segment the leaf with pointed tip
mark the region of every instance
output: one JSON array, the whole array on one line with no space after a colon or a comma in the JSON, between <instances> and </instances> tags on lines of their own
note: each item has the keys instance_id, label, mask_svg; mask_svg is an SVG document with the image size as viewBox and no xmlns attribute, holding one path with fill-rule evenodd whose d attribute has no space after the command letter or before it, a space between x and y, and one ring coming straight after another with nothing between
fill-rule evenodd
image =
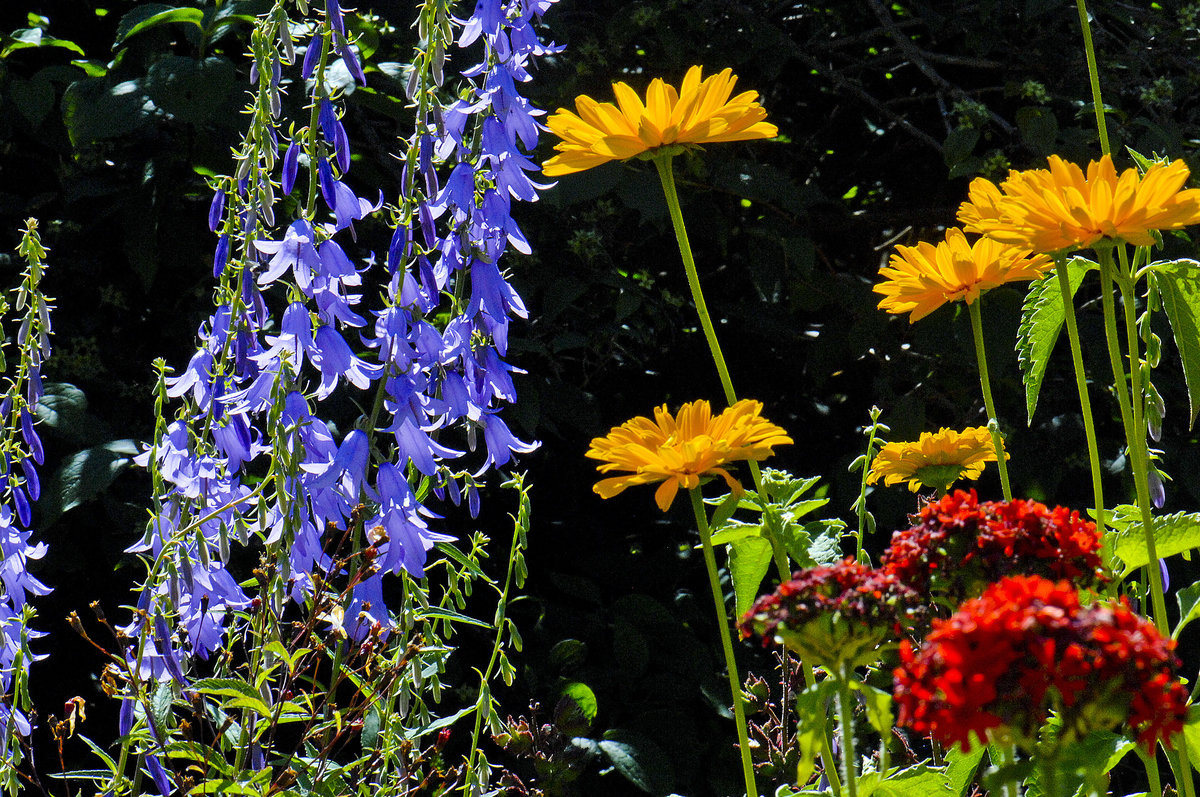
<instances>
[{"instance_id":1,"label":"leaf with pointed tip","mask_svg":"<svg viewBox=\"0 0 1200 797\"><path fill-rule=\"evenodd\" d=\"M1189 425L1194 425L1200 406L1200 263L1193 260L1177 260L1152 264L1154 283L1163 299L1163 308L1169 320L1175 342L1181 358L1189 400Z\"/></svg>"},{"instance_id":2,"label":"leaf with pointed tip","mask_svg":"<svg viewBox=\"0 0 1200 797\"><path fill-rule=\"evenodd\" d=\"M1023 304L1016 345L1018 360L1026 393L1027 420L1031 424L1048 363L1064 322L1064 309L1058 274L1053 271L1031 285ZM1073 257L1066 264L1068 280L1072 298L1089 270L1097 268L1095 263L1079 257Z\"/></svg>"}]
</instances>

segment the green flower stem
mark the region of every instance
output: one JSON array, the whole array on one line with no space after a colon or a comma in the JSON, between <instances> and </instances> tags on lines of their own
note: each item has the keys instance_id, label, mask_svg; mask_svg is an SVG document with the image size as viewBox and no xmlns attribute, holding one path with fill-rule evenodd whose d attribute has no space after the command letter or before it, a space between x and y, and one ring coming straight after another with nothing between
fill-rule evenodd
<instances>
[{"instance_id":1,"label":"green flower stem","mask_svg":"<svg viewBox=\"0 0 1200 797\"><path fill-rule=\"evenodd\" d=\"M718 371L726 399L729 405L733 405L737 399L725 361L710 317L699 280L680 206L673 176L672 154L656 156L653 160L661 181L691 292L709 348Z\"/></svg>"},{"instance_id":2,"label":"green flower stem","mask_svg":"<svg viewBox=\"0 0 1200 797\"><path fill-rule=\"evenodd\" d=\"M1122 275L1116 274L1110 248L1101 248L1097 250L1101 276L1101 293L1108 353L1123 425L1144 533L1148 559L1147 580L1151 587L1151 601L1155 625L1162 634L1169 635L1163 586L1153 528L1147 474L1147 459L1144 431L1139 435L1131 403L1139 403L1144 399L1135 391L1135 400L1131 402L1120 347L1113 292L1114 277L1123 284ZM1130 342L1130 362L1137 362L1137 339L1136 334ZM1130 318L1133 311L1132 302L1126 301L1126 315ZM1140 374L1135 382L1140 392ZM1122 293L1124 299L1127 289L1123 286ZM1132 372L1137 373L1140 368L1134 367Z\"/></svg>"},{"instance_id":3,"label":"green flower stem","mask_svg":"<svg viewBox=\"0 0 1200 797\"><path fill-rule=\"evenodd\" d=\"M722 596L708 522L699 487L689 490L700 536L718 623L729 683L731 691L744 778L748 797L758 797L749 743L743 695L732 644L726 607Z\"/></svg>"},{"instance_id":4,"label":"green flower stem","mask_svg":"<svg viewBox=\"0 0 1200 797\"><path fill-rule=\"evenodd\" d=\"M1107 132L1104 108L1099 83L1096 57L1085 0L1076 0L1076 4L1080 22L1085 51L1095 115L1102 152L1110 155L1110 147Z\"/></svg>"},{"instance_id":5,"label":"green flower stem","mask_svg":"<svg viewBox=\"0 0 1200 797\"><path fill-rule=\"evenodd\" d=\"M1003 496L1006 502L1013 499L1007 470L1006 455L1003 445L1003 438L999 430L997 416L992 395L984 342L980 306L981 298L968 304L984 402L989 419L988 425L994 445L1001 482Z\"/></svg>"},{"instance_id":6,"label":"green flower stem","mask_svg":"<svg viewBox=\"0 0 1200 797\"><path fill-rule=\"evenodd\" d=\"M857 764L854 740L853 701L850 686L850 666L844 661L839 663L836 676L838 692L838 703L842 744L843 776L846 787L845 792L846 797L857 797Z\"/></svg>"},{"instance_id":7,"label":"green flower stem","mask_svg":"<svg viewBox=\"0 0 1200 797\"><path fill-rule=\"evenodd\" d=\"M1094 424L1087 385L1087 377L1082 358L1082 352L1073 302L1070 289L1067 261L1065 257L1056 258L1055 271L1058 277L1060 292L1063 301L1064 321L1069 341L1088 450L1096 516L1096 523L1101 539L1111 546L1105 534L1104 503L1100 462Z\"/></svg>"}]
</instances>

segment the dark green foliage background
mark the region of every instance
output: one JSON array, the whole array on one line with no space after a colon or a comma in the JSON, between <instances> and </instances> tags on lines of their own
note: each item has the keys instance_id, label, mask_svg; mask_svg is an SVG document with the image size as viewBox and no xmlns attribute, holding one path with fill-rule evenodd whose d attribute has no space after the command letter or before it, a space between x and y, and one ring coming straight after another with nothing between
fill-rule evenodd
<instances>
[{"instance_id":1,"label":"dark green foliage background","mask_svg":"<svg viewBox=\"0 0 1200 797\"><path fill-rule=\"evenodd\" d=\"M529 96L549 111L584 93L607 100L611 80L625 80L640 91L653 75L677 81L691 64L734 69L741 88L756 88L781 134L778 141L728 144L676 160L676 172L700 271L740 395L758 398L796 440L772 463L801 475L824 475L832 512L849 519L858 479L845 468L864 446L859 429L877 404L895 439L983 422L969 326L959 307L946 307L916 326L878 312L871 285L892 244L934 239L953 219L970 178L1043 163L1050 152L1081 162L1099 153L1075 6L1066 1L885 3L879 0L804 3L767 0L561 1L546 17L551 37L568 48L540 64ZM638 793L723 794L736 768L703 572L682 506L664 518L642 490L603 503L589 491L595 472L582 455L590 438L655 406L721 395L699 330L652 167L615 163L563 179L536 204L517 211L535 255L508 261L531 318L514 327L511 359L525 370L515 424L543 447L524 461L535 486L529 598L518 612L527 646L518 683L504 694L514 716L539 703L537 718L596 741L555 753L577 780L509 760L524 782L560 794ZM0 251L0 274L15 281L18 229L24 217L39 217L51 267L46 285L59 304L49 378L79 386L89 410L50 431L49 469L82 449L121 439L146 439L153 428L150 361L157 355L182 368L209 308L212 238L205 226L208 174L229 172L243 119L248 19L267 5L256 0L175 3L200 10L208 36L190 22L160 25L120 40L147 4L124 0L6 1L0 9L6 34L30 27L29 12L48 18L41 47L7 36L0 61ZM91 676L103 664L60 619L97 598L115 616L137 571L120 553L141 531L148 484L134 472L97 478L85 501L41 531L52 547L40 573L57 591L39 603L52 654L32 678L41 706L56 707L76 693L89 699L92 737L108 738L106 706ZM1124 3L1107 0L1091 4L1113 147L1195 158L1200 3ZM1078 507L1090 502L1083 438L1066 361L1051 368L1036 416L1028 426L1013 346L1021 297L1019 286L991 292L983 305L993 377L1009 439L1017 492ZM354 183L394 196L400 175L391 154L411 124L395 66L412 50L411 3L361 1L356 23L370 84L348 96L346 120L356 155ZM1169 349L1156 381L1169 409L1163 441L1170 511L1196 508L1199 461L1176 355ZM1110 496L1127 494L1112 403L1098 385L1102 454L1111 463ZM902 488L874 492L878 548L917 504ZM598 714L581 725L555 709L562 686L578 681L595 691ZM1092 373L1105 374L1095 312L1081 318ZM359 226L360 253L385 248L388 232L377 222ZM1177 235L1166 242L1171 255L1196 256L1191 242ZM978 484L982 495L999 497L993 475ZM502 507L493 506L486 523L507 524ZM768 676L772 659L746 653Z\"/></svg>"}]
</instances>

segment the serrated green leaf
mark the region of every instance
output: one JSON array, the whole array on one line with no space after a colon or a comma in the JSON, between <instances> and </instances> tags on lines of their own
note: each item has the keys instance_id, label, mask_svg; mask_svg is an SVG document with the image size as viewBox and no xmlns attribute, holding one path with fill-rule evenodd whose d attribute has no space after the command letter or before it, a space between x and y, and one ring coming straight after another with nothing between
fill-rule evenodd
<instances>
[{"instance_id":1,"label":"serrated green leaf","mask_svg":"<svg viewBox=\"0 0 1200 797\"><path fill-rule=\"evenodd\" d=\"M1200 406L1200 263L1193 260L1178 260L1153 264L1154 283L1163 299L1163 309L1169 320L1175 342L1181 358L1189 400L1189 425L1194 425Z\"/></svg>"},{"instance_id":2,"label":"serrated green leaf","mask_svg":"<svg viewBox=\"0 0 1200 797\"><path fill-rule=\"evenodd\" d=\"M985 749L983 746L977 746L969 751L965 751L960 747L956 746L947 752L946 756L948 781L951 793L957 795L966 795L977 771Z\"/></svg>"},{"instance_id":3,"label":"serrated green leaf","mask_svg":"<svg viewBox=\"0 0 1200 797\"><path fill-rule=\"evenodd\" d=\"M874 793L875 797L958 797L951 784L946 770L941 768L931 768L923 764L918 764L890 775L887 780L881 783Z\"/></svg>"},{"instance_id":4,"label":"serrated green leaf","mask_svg":"<svg viewBox=\"0 0 1200 797\"><path fill-rule=\"evenodd\" d=\"M1064 323L1064 308L1061 295L1059 277L1053 270L1043 278L1032 283L1023 303L1016 345L1018 360L1026 393L1027 420L1031 424L1050 357ZM1089 270L1097 268L1096 264L1081 257L1075 257L1066 262L1068 280L1072 299Z\"/></svg>"},{"instance_id":5,"label":"serrated green leaf","mask_svg":"<svg viewBox=\"0 0 1200 797\"><path fill-rule=\"evenodd\" d=\"M1163 558L1200 548L1200 513L1178 513L1153 518L1152 526L1158 557ZM1138 568L1146 566L1149 562L1140 516L1130 512L1129 508L1119 507L1112 517L1112 527L1118 532L1112 550L1125 566L1121 574L1122 579Z\"/></svg>"},{"instance_id":6,"label":"serrated green leaf","mask_svg":"<svg viewBox=\"0 0 1200 797\"><path fill-rule=\"evenodd\" d=\"M750 608L757 596L772 559L772 547L770 541L758 536L738 539L729 545L729 569L735 591L735 609L738 616L745 614Z\"/></svg>"},{"instance_id":7,"label":"serrated green leaf","mask_svg":"<svg viewBox=\"0 0 1200 797\"><path fill-rule=\"evenodd\" d=\"M114 42L114 48L131 36L148 29L162 24L177 23L191 24L198 28L203 26L204 13L202 9L187 7L175 7L159 3L149 3L137 7L125 14L118 25Z\"/></svg>"}]
</instances>

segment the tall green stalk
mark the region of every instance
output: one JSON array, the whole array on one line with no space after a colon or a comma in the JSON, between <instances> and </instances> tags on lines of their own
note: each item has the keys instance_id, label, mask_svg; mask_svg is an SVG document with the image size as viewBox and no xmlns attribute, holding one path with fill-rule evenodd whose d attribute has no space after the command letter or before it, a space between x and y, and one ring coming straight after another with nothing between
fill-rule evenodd
<instances>
[{"instance_id":1,"label":"tall green stalk","mask_svg":"<svg viewBox=\"0 0 1200 797\"><path fill-rule=\"evenodd\" d=\"M691 293L700 319L701 325L720 378L726 400L730 406L738 400L710 317L699 280L686 228L684 224L673 175L671 154L656 156L653 161L660 177Z\"/></svg>"},{"instance_id":2,"label":"tall green stalk","mask_svg":"<svg viewBox=\"0 0 1200 797\"><path fill-rule=\"evenodd\" d=\"M708 576L716 613L729 684L731 691L744 779L748 797L758 797L749 742L743 695L731 639L727 612L719 580L709 527L699 487L689 490L692 505L701 539Z\"/></svg>"},{"instance_id":3,"label":"tall green stalk","mask_svg":"<svg viewBox=\"0 0 1200 797\"><path fill-rule=\"evenodd\" d=\"M991 434L996 455L1004 500L1011 501L1012 497L1002 436L999 430L998 421L991 389L982 326L980 306L982 299L978 298L968 305L972 328L979 374L985 407L989 420L988 427Z\"/></svg>"},{"instance_id":4,"label":"tall green stalk","mask_svg":"<svg viewBox=\"0 0 1200 797\"><path fill-rule=\"evenodd\" d=\"M1106 539L1105 533L1104 504L1100 462L1095 429L1087 386L1087 377L1082 358L1082 351L1068 273L1068 260L1061 256L1056 258L1055 266L1061 297L1063 302L1064 322L1067 332L1089 456L1097 528L1102 540Z\"/></svg>"}]
</instances>

